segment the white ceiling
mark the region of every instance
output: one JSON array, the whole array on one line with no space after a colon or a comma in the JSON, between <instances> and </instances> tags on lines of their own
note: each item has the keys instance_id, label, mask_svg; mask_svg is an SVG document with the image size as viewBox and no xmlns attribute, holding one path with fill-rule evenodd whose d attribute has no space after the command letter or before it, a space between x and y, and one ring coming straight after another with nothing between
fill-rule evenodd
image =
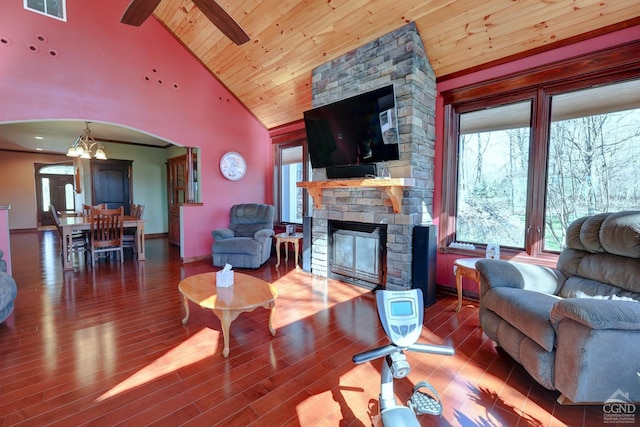
<instances>
[{"instance_id":1,"label":"white ceiling","mask_svg":"<svg viewBox=\"0 0 640 427\"><path fill-rule=\"evenodd\" d=\"M34 121L0 124L0 150L26 151L30 152L39 151L50 153L66 153L69 146L74 142L76 138L84 133L85 123L80 120L52 120L50 121ZM98 141L110 143L121 143L137 145L165 147L172 144L167 141L133 129L107 123L90 122L91 136Z\"/></svg>"}]
</instances>

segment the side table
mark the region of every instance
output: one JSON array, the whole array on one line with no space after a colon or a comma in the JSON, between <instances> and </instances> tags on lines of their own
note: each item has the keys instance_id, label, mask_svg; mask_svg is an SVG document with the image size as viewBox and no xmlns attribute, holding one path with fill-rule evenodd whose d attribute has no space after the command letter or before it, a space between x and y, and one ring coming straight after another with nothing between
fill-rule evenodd
<instances>
[{"instance_id":1,"label":"side table","mask_svg":"<svg viewBox=\"0 0 640 427\"><path fill-rule=\"evenodd\" d=\"M469 278L479 283L479 275L475 267L476 262L482 258L459 258L454 261L453 266L455 277L458 302L457 306L455 310L457 312L461 311L462 301L462 281L463 277Z\"/></svg>"},{"instance_id":2,"label":"side table","mask_svg":"<svg viewBox=\"0 0 640 427\"><path fill-rule=\"evenodd\" d=\"M285 243L285 260L288 260L288 244L292 242L294 246L295 262L296 270L300 269L299 268L298 260L299 248L299 244L303 237L303 233L295 233L294 235L290 235L286 233L280 233L275 235L276 241L276 248L277 260L276 269L280 264L280 247L281 243Z\"/></svg>"}]
</instances>

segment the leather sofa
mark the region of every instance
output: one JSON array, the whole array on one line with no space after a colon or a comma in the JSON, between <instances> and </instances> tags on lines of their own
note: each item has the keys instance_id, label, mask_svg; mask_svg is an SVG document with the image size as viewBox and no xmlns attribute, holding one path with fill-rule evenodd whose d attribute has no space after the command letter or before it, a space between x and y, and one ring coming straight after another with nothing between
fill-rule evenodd
<instances>
[{"instance_id":1,"label":"leather sofa","mask_svg":"<svg viewBox=\"0 0 640 427\"><path fill-rule=\"evenodd\" d=\"M228 228L212 230L214 241L212 248L213 266L223 267L227 262L235 268L258 268L271 257L271 253L274 233L275 207L271 205L261 204L241 204L230 207L230 224Z\"/></svg>"},{"instance_id":2,"label":"leather sofa","mask_svg":"<svg viewBox=\"0 0 640 427\"><path fill-rule=\"evenodd\" d=\"M0 250L0 323L4 321L12 312L14 307L14 301L17 295L17 288L15 280L10 275L6 273L6 262L1 259L3 255L3 251Z\"/></svg>"},{"instance_id":3,"label":"leather sofa","mask_svg":"<svg viewBox=\"0 0 640 427\"><path fill-rule=\"evenodd\" d=\"M629 401L640 402L640 212L607 213L581 218L573 222L567 229L566 247L560 254L556 268L551 268L502 260L479 260L476 265L480 278L480 323L485 333L525 368L534 379L548 389L562 392L558 402L597 403L622 396Z\"/></svg>"}]
</instances>

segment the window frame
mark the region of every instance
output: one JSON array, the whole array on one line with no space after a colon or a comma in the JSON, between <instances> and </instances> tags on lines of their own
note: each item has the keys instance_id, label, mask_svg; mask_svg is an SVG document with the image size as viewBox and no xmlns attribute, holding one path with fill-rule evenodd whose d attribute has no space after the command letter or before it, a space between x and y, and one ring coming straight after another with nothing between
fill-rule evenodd
<instances>
[{"instance_id":1,"label":"window frame","mask_svg":"<svg viewBox=\"0 0 640 427\"><path fill-rule=\"evenodd\" d=\"M274 163L273 167L274 179L274 203L276 210L276 224L281 225L293 224L299 228L303 225L299 223L282 222L282 209L281 202L282 188L281 175L280 171L282 166L282 150L299 146L301 146L303 151L302 155L303 171L303 181L309 181L310 169L305 129L286 133L272 138ZM307 215L309 207L309 196L303 187L303 198L302 202L303 216Z\"/></svg>"},{"instance_id":2,"label":"window frame","mask_svg":"<svg viewBox=\"0 0 640 427\"><path fill-rule=\"evenodd\" d=\"M468 255L484 256L485 245L477 245L473 254L448 247L456 236L455 223L457 193L458 140L459 114L472 111L530 99L532 104L531 130L525 235L525 250L506 248L501 251L510 258L533 258L553 265L557 259L557 253L543 250L543 235L546 197L547 159L549 144L549 127L552 96L598 85L609 84L640 78L640 40L613 48L599 51L502 77L443 92L444 110L444 123L442 203L439 233L440 251L447 253L464 253Z\"/></svg>"},{"instance_id":3,"label":"window frame","mask_svg":"<svg viewBox=\"0 0 640 427\"><path fill-rule=\"evenodd\" d=\"M23 0L23 5L24 9L45 16L61 21L65 22L67 21L66 4L66 0L58 0L60 1L62 17L60 17L54 14L49 13L47 9L47 1L43 0L43 6L44 10L40 10L32 7L28 4L29 0Z\"/></svg>"}]
</instances>

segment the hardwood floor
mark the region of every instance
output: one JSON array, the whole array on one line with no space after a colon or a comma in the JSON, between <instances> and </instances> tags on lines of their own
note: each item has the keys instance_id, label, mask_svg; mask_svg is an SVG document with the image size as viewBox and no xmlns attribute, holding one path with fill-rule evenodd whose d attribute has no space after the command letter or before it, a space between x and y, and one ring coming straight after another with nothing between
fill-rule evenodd
<instances>
[{"instance_id":1,"label":"hardwood floor","mask_svg":"<svg viewBox=\"0 0 640 427\"><path fill-rule=\"evenodd\" d=\"M183 277L215 270L208 262L180 265L178 251L163 239L147 240L147 262L136 263L129 251L124 263L101 260L95 268L85 265L80 255L74 261L76 270L63 274L58 254L59 240L53 231L11 234L13 274L19 286L14 314L0 326L0 426L79 426L130 426L151 425L174 426L371 426L370 411L377 412L380 360L355 366L350 359L355 353L386 343L369 290L295 271L292 258L275 270L275 257L259 270L241 270L273 283L279 290L274 325L278 333L272 337L267 327L268 311L261 308L240 315L231 325L230 356L223 358L220 323L212 313L192 305L190 320L182 326L183 308L177 285ZM426 379L438 389L444 404L443 417L420 416L421 425L506 426L589 426L602 424L602 407L561 406L554 402L559 394L540 387L514 360L497 351L478 326L477 304L466 301L460 313L455 313L455 298L439 295L437 302L426 310L423 342L451 344L457 351L453 357L407 353L412 369L408 378L396 381L396 394L405 401L415 383Z\"/></svg>"}]
</instances>

